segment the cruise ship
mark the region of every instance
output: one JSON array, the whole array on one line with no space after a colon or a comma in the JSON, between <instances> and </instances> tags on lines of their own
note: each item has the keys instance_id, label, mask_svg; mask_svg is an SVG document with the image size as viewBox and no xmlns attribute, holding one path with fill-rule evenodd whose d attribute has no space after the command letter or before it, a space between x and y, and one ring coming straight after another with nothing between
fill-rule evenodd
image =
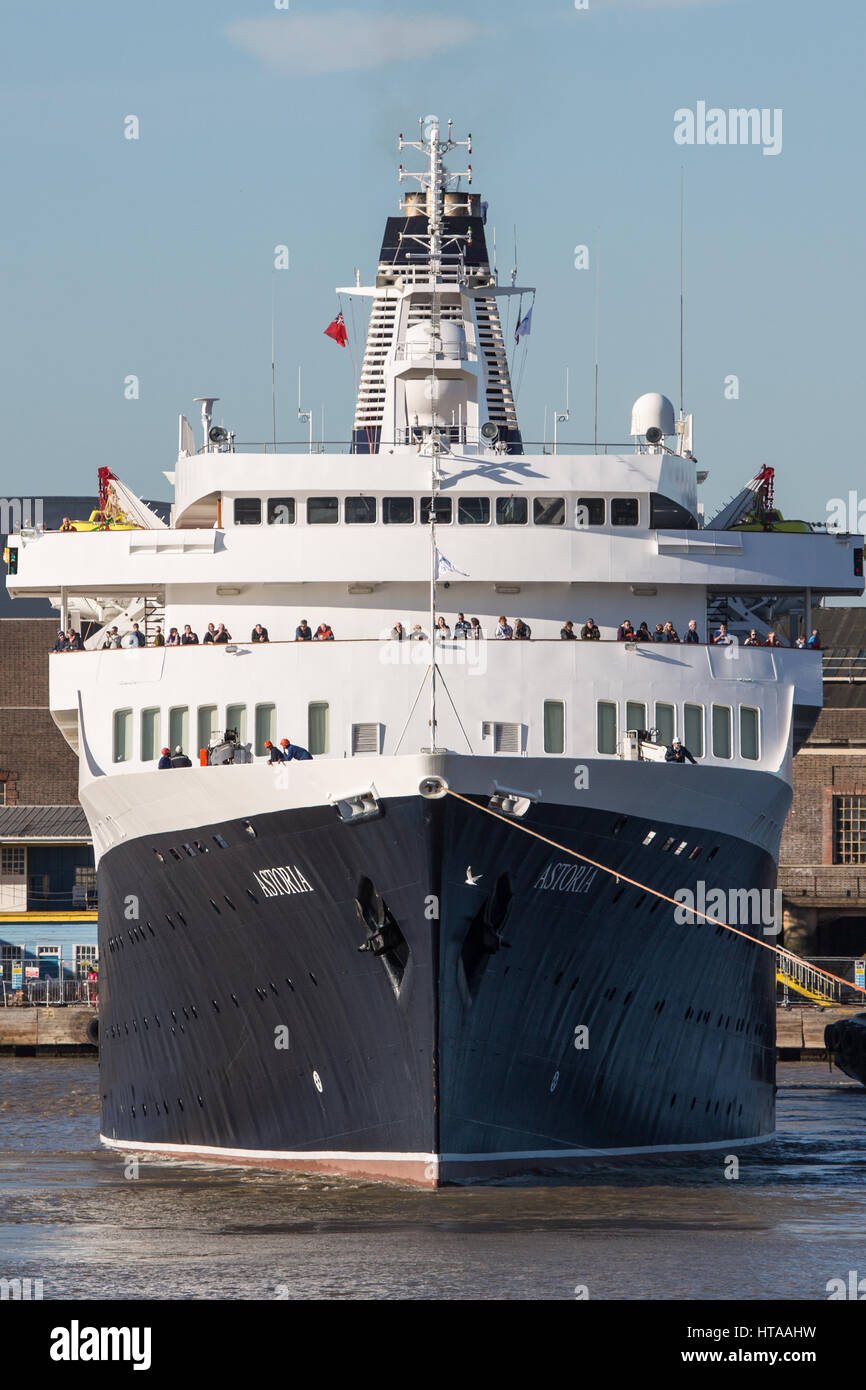
<instances>
[{"instance_id":1,"label":"cruise ship","mask_svg":"<svg viewBox=\"0 0 866 1390\"><path fill-rule=\"evenodd\" d=\"M531 326L532 289L500 281L486 247L486 207L471 189L470 143L430 116L407 147L420 167L384 233L375 276L337 291L369 310L354 420L343 444L242 444L201 396L202 440L181 415L168 526L121 484L122 458L101 478L100 527L63 534L28 526L9 538L7 586L11 596L48 597L85 647L49 656L52 717L80 758L80 797L92 831L99 872L101 1141L111 1149L151 1156L392 1180L426 1186L579 1170L588 1159L736 1148L772 1135L774 1116L774 927L761 917L734 932L702 915L683 922L677 895L772 889L791 788L791 760L822 705L820 653L739 640L810 628L825 597L862 594L863 537L775 524L766 468L719 517L704 518L690 416L653 390L622 411L627 444L525 444L511 377ZM623 620L673 625L680 642L630 640ZM191 765L159 768L163 748L182 748ZM153 644L188 625L197 644ZM678 737L695 762L665 760ZM273 763L281 744L312 755ZM328 330L342 351L343 317ZM591 617L600 638L579 637ZM732 641L712 641L724 621Z\"/></svg>"}]
</instances>

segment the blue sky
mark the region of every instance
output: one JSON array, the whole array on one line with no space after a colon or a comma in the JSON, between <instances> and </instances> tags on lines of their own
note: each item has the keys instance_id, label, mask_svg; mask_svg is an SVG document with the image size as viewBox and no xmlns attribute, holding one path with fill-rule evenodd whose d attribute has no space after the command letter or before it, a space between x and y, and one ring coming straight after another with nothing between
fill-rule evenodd
<instances>
[{"instance_id":1,"label":"blue sky","mask_svg":"<svg viewBox=\"0 0 866 1390\"><path fill-rule=\"evenodd\" d=\"M722 502L766 461L777 468L777 501L787 515L824 519L828 499L859 487L863 469L857 433L863 369L863 81L866 10L849 0L589 0L589 4L479 0L346 5L209 0L70 6L53 2L7 10L4 28L2 263L5 329L0 340L6 495L90 491L104 463L140 492L163 496L176 448L176 416L206 391L222 397L216 413L245 440L264 440L270 433L270 320L272 284L277 302L278 434L297 439L296 375L303 362L306 394L331 439L349 437L354 390L351 358L321 333L338 308L333 287L373 274L385 216L398 212L396 132L414 132L418 115L433 111L473 135L474 188L489 202L506 279L518 225L520 282L539 289L517 407L526 440L541 439L545 406L563 405L563 368L571 371L571 420L559 438L591 439L595 250L601 245L600 437L625 439L631 401L647 389L678 396L679 181L684 167L686 194L686 407L695 414L695 453L711 472L706 503ZM709 106L782 109L782 153L768 157L756 146L680 146L674 143L674 111ZM273 274L273 247L289 245L291 269ZM591 270L574 270L574 247L591 246ZM140 119L140 139L123 138L127 115ZM739 377L739 400L724 399L725 377ZM139 400L124 399L124 379L139 377Z\"/></svg>"}]
</instances>

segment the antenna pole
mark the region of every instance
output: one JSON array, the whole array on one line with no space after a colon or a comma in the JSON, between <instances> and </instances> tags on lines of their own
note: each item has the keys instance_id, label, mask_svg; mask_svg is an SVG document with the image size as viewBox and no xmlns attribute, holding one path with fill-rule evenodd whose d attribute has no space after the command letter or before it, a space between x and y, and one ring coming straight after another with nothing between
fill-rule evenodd
<instances>
[{"instance_id":1,"label":"antenna pole","mask_svg":"<svg viewBox=\"0 0 866 1390\"><path fill-rule=\"evenodd\" d=\"M594 447L596 454L598 450L598 388L599 366L599 311L600 289L600 244L599 229L596 228L596 275L594 329L594 422L593 429Z\"/></svg>"},{"instance_id":2,"label":"antenna pole","mask_svg":"<svg viewBox=\"0 0 866 1390\"><path fill-rule=\"evenodd\" d=\"M517 228L516 223L514 226L514 260L511 277L512 286L516 285L518 270Z\"/></svg>"},{"instance_id":3,"label":"antenna pole","mask_svg":"<svg viewBox=\"0 0 866 1390\"><path fill-rule=\"evenodd\" d=\"M272 271L272 321L271 325L272 331L271 351L272 363L272 422L274 451L276 454L276 418L275 395L275 282L275 273Z\"/></svg>"},{"instance_id":4,"label":"antenna pole","mask_svg":"<svg viewBox=\"0 0 866 1390\"><path fill-rule=\"evenodd\" d=\"M681 165L680 194L680 276L679 301L680 366L680 419L683 420L684 410L684 249L684 167Z\"/></svg>"}]
</instances>

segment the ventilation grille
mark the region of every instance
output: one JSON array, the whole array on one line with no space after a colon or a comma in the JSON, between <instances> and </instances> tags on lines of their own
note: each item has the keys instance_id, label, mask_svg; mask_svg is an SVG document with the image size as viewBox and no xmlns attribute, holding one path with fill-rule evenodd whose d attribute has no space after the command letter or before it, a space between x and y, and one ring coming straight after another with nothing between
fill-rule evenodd
<instances>
[{"instance_id":1,"label":"ventilation grille","mask_svg":"<svg viewBox=\"0 0 866 1390\"><path fill-rule=\"evenodd\" d=\"M494 753L512 753L519 754L521 750L521 725L517 723L489 722L484 725L484 736L492 735Z\"/></svg>"},{"instance_id":2,"label":"ventilation grille","mask_svg":"<svg viewBox=\"0 0 866 1390\"><path fill-rule=\"evenodd\" d=\"M352 725L351 750L353 756L367 754L379 754L379 739L380 725L377 721L372 723L360 723Z\"/></svg>"}]
</instances>

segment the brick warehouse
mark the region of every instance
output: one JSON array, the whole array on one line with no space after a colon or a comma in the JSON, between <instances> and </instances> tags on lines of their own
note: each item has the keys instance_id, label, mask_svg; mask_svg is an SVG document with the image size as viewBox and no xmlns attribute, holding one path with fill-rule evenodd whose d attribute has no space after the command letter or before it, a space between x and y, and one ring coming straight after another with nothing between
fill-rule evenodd
<instances>
[{"instance_id":1,"label":"brick warehouse","mask_svg":"<svg viewBox=\"0 0 866 1390\"><path fill-rule=\"evenodd\" d=\"M866 956L866 607L816 610L814 617L821 631L824 654L824 707L809 738L794 759L794 800L782 839L779 878L784 897L784 942L789 948L805 955L822 958Z\"/></svg>"},{"instance_id":2,"label":"brick warehouse","mask_svg":"<svg viewBox=\"0 0 866 1390\"><path fill-rule=\"evenodd\" d=\"M78 766L76 757L53 722L48 707L49 653L57 631L57 621L53 618L1 618L0 623L0 805L77 805Z\"/></svg>"}]
</instances>

